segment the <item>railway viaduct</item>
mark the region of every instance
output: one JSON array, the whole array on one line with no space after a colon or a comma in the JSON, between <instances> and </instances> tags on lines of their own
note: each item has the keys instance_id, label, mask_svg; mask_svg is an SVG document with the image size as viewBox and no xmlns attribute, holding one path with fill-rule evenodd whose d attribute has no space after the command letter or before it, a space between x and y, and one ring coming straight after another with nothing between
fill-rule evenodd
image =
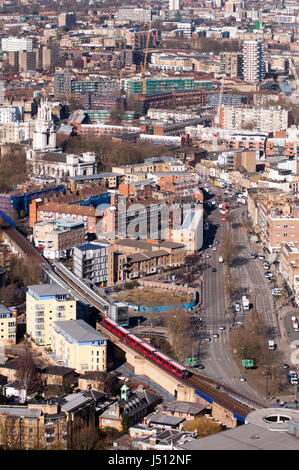
<instances>
[{"instance_id":1,"label":"railway viaduct","mask_svg":"<svg viewBox=\"0 0 299 470\"><path fill-rule=\"evenodd\" d=\"M232 428L246 421L246 416L252 409L216 389L216 383L212 384L208 384L202 377L198 379L195 374L192 380L181 380L158 365L147 359L124 343L113 335L105 328L98 323L97 327L110 341L113 355L117 358L121 358L132 366L136 375L142 376L146 376L166 390L177 400L201 403L206 406L209 414L216 420L220 422L228 428ZM25 237L13 227L2 227L2 240L8 244L14 252L17 252L21 257L29 259L45 266L45 261Z\"/></svg>"},{"instance_id":2,"label":"railway viaduct","mask_svg":"<svg viewBox=\"0 0 299 470\"><path fill-rule=\"evenodd\" d=\"M113 335L105 328L98 323L96 328L111 340L111 344L113 357L123 360L132 366L136 375L149 377L149 379L158 384L175 398L176 400L197 403L201 403L207 407L208 412L215 420L220 422L228 428L233 428L242 422L245 422L245 415L236 417L235 410L224 407L215 400L210 400L209 397L204 398L204 394L199 394L198 388L184 380L181 380L174 375L167 372L163 368L142 356ZM248 407L248 413L252 410Z\"/></svg>"}]
</instances>

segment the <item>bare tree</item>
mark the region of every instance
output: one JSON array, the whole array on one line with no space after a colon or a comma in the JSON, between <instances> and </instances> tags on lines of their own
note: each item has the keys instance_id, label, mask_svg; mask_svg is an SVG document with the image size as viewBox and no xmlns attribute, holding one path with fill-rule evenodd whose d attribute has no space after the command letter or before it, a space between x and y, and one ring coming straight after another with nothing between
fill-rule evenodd
<instances>
[{"instance_id":1,"label":"bare tree","mask_svg":"<svg viewBox=\"0 0 299 470\"><path fill-rule=\"evenodd\" d=\"M25 402L27 399L28 394L35 393L38 389L40 384L38 376L38 370L36 365L34 359L32 352L28 350L18 359L16 374L17 379L20 381L22 387L25 391Z\"/></svg>"},{"instance_id":2,"label":"bare tree","mask_svg":"<svg viewBox=\"0 0 299 470\"><path fill-rule=\"evenodd\" d=\"M169 312L166 317L166 322L170 337L173 350L178 359L182 359L191 352L190 348L192 347L190 337L192 331L190 317L187 311L182 309Z\"/></svg>"}]
</instances>

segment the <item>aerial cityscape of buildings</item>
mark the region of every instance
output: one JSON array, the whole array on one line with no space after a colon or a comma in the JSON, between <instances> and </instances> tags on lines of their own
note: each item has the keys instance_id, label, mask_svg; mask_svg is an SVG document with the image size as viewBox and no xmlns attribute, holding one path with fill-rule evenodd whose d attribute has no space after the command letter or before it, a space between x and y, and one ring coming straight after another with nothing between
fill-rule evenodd
<instances>
[{"instance_id":1,"label":"aerial cityscape of buildings","mask_svg":"<svg viewBox=\"0 0 299 470\"><path fill-rule=\"evenodd\" d=\"M122 450L133 456L135 450L172 451L178 456L200 450L299 450L298 363L296 353L299 337L299 3L295 0L260 1L256 0L112 0L0 0L0 441L0 450L108 450L111 456Z\"/></svg>"}]
</instances>

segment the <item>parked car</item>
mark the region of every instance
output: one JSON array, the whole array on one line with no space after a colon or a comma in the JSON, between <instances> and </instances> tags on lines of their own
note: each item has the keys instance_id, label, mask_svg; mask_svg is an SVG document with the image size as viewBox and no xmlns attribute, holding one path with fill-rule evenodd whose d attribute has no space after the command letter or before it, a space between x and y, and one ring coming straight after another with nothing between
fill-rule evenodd
<instances>
[{"instance_id":1,"label":"parked car","mask_svg":"<svg viewBox=\"0 0 299 470\"><path fill-rule=\"evenodd\" d=\"M220 325L219 328L219 330L225 330L225 326L224 325Z\"/></svg>"},{"instance_id":2,"label":"parked car","mask_svg":"<svg viewBox=\"0 0 299 470\"><path fill-rule=\"evenodd\" d=\"M246 381L245 377L241 376L240 376L239 380L241 381L239 382L245 382Z\"/></svg>"},{"instance_id":3,"label":"parked car","mask_svg":"<svg viewBox=\"0 0 299 470\"><path fill-rule=\"evenodd\" d=\"M219 334L215 332L214 334L213 332L213 337L215 338L219 338Z\"/></svg>"},{"instance_id":4,"label":"parked car","mask_svg":"<svg viewBox=\"0 0 299 470\"><path fill-rule=\"evenodd\" d=\"M211 341L211 337L210 336L206 336L205 339L205 341Z\"/></svg>"}]
</instances>

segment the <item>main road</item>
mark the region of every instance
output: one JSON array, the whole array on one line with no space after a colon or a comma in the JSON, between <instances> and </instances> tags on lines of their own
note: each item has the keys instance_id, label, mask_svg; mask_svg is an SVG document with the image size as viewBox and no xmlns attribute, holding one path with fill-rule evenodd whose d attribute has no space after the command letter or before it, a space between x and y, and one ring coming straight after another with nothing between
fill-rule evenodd
<instances>
[{"instance_id":1,"label":"main road","mask_svg":"<svg viewBox=\"0 0 299 470\"><path fill-rule=\"evenodd\" d=\"M247 382L240 382L241 372L233 357L228 344L230 327L232 327L232 318L228 313L230 305L228 306L225 291L225 265L218 261L221 242L224 238L228 222L221 221L218 208L209 215L210 230L206 246L212 245L211 249L207 248L203 251L204 263L210 264L210 268L204 269L203 280L203 290L202 309L204 330L201 334L200 360L205 366L205 373L226 384L232 385L237 389L252 395L257 396ZM233 277L238 279L239 301L242 294L247 294L257 309L264 317L269 326L274 330L273 305L269 286L264 276L260 259L250 259L250 248L246 232L243 222L242 212L246 212L246 207L231 210L233 220L231 225L232 229L232 235L238 251L232 269L237 275ZM245 314L241 312L234 322L243 323ZM216 240L220 240L220 244L215 244ZM220 330L220 325L226 327ZM205 338L210 336L210 342ZM211 257L206 257L207 252ZM216 267L216 271L211 270ZM219 337L214 337L215 333Z\"/></svg>"}]
</instances>

